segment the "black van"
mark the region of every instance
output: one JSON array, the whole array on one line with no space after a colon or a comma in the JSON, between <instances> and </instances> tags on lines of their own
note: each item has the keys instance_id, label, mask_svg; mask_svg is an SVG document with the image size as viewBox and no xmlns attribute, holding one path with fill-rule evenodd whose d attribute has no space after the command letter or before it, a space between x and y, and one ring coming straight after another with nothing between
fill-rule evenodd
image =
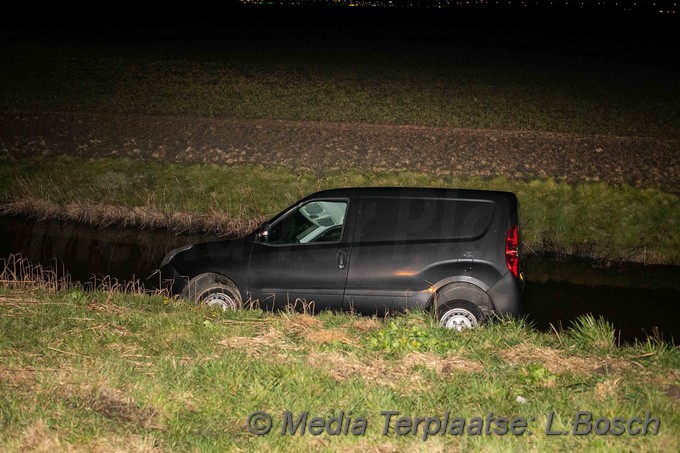
<instances>
[{"instance_id":1,"label":"black van","mask_svg":"<svg viewBox=\"0 0 680 453\"><path fill-rule=\"evenodd\" d=\"M521 315L524 279L520 270L518 204L514 193L494 191L414 188L348 188L323 191L308 196L266 222L256 231L244 238L191 245L170 251L161 264L161 276L171 283L173 292L191 300L228 309L238 308L246 301L257 301L262 308L275 309L300 301L313 302L314 309L354 310L366 314L377 314L414 308L434 310L443 326L457 329L472 328L496 314Z\"/></svg>"}]
</instances>

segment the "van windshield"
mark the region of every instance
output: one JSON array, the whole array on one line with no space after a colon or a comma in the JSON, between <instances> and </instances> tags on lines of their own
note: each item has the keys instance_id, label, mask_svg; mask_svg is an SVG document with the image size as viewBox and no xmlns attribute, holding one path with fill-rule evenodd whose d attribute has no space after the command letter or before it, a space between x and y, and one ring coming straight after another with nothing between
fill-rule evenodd
<instances>
[{"instance_id":1,"label":"van windshield","mask_svg":"<svg viewBox=\"0 0 680 453\"><path fill-rule=\"evenodd\" d=\"M295 209L284 216L271 226L267 243L274 244L300 244L326 242L336 242L340 240L344 223L347 206L347 201L311 201Z\"/></svg>"}]
</instances>

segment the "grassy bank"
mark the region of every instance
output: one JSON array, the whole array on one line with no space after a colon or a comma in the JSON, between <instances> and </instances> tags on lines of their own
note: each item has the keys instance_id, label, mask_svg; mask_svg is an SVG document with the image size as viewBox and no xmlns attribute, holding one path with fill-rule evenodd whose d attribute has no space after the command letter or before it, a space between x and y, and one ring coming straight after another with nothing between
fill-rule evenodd
<instances>
[{"instance_id":1,"label":"grassy bank","mask_svg":"<svg viewBox=\"0 0 680 453\"><path fill-rule=\"evenodd\" d=\"M680 135L680 94L676 73L660 64L624 63L613 58L577 57L556 49L552 52L496 48L466 41L451 46L433 42L409 43L376 39L367 41L299 40L231 42L206 46L126 46L55 43L0 43L0 108L75 110L127 113L180 114L249 118L363 122L477 128L652 136L674 138Z\"/></svg>"},{"instance_id":2,"label":"grassy bank","mask_svg":"<svg viewBox=\"0 0 680 453\"><path fill-rule=\"evenodd\" d=\"M0 196L3 211L105 225L109 224L172 228L178 231L207 230L229 235L249 233L262 219L279 211L304 195L327 188L351 186L406 186L475 188L513 191L520 199L523 236L527 252L547 251L614 260L680 264L680 199L653 189L611 186L604 183L572 185L551 180L518 181L501 178L485 179L461 179L400 171L368 171L357 169L313 173L282 167L248 166L226 167L206 165L184 165L114 158L86 159L61 157L19 160L10 165L0 166Z\"/></svg>"},{"instance_id":3,"label":"grassy bank","mask_svg":"<svg viewBox=\"0 0 680 453\"><path fill-rule=\"evenodd\" d=\"M87 293L75 289L53 292L0 288L0 448L4 451L78 450L83 451L225 451L234 449L283 451L300 450L353 451L548 450L572 449L674 451L680 449L679 349L655 342L615 348L611 327L582 318L580 326L555 334L540 333L519 321L502 321L473 332L455 333L438 327L425 312L382 320L328 312L314 317L290 312L272 315L256 310L225 313L168 299L110 291ZM380 411L394 411L414 417L444 417L445 411L468 420L488 415L526 418L529 432L520 435L433 435L423 441L423 426L414 434L394 435L394 419L388 435L381 434L385 420ZM658 417L660 424L657 435L572 435L572 422L577 411L591 411L595 417ZM354 418L366 417L365 435L280 435L286 409L297 417L304 412L327 419L342 412ZM273 430L259 437L249 432L246 422L254 411L265 411L273 417ZM552 430L569 431L567 435L545 435L552 413Z\"/></svg>"}]
</instances>

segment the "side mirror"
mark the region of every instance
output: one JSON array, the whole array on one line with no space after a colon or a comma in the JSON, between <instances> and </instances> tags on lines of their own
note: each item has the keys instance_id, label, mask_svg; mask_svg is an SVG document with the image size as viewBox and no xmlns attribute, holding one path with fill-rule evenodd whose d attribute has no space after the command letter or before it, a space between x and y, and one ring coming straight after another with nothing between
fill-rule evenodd
<instances>
[{"instance_id":1,"label":"side mirror","mask_svg":"<svg viewBox=\"0 0 680 453\"><path fill-rule=\"evenodd\" d=\"M267 242L270 230L270 226L268 222L266 222L262 224L258 230L256 237L259 242Z\"/></svg>"}]
</instances>

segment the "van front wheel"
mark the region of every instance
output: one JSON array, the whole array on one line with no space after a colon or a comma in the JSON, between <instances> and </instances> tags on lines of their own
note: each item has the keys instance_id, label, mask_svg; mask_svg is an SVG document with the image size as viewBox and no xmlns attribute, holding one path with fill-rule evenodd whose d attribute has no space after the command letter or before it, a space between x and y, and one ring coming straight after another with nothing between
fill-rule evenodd
<instances>
[{"instance_id":1,"label":"van front wheel","mask_svg":"<svg viewBox=\"0 0 680 453\"><path fill-rule=\"evenodd\" d=\"M484 316L480 309L475 304L462 300L456 300L446 303L438 307L438 314L440 325L446 328L460 331L477 328L484 320Z\"/></svg>"},{"instance_id":2,"label":"van front wheel","mask_svg":"<svg viewBox=\"0 0 680 453\"><path fill-rule=\"evenodd\" d=\"M235 284L225 277L218 274L210 273L206 273L191 279L182 296L191 301L222 309L223 311L234 310L241 308L242 300L239 290Z\"/></svg>"}]
</instances>

